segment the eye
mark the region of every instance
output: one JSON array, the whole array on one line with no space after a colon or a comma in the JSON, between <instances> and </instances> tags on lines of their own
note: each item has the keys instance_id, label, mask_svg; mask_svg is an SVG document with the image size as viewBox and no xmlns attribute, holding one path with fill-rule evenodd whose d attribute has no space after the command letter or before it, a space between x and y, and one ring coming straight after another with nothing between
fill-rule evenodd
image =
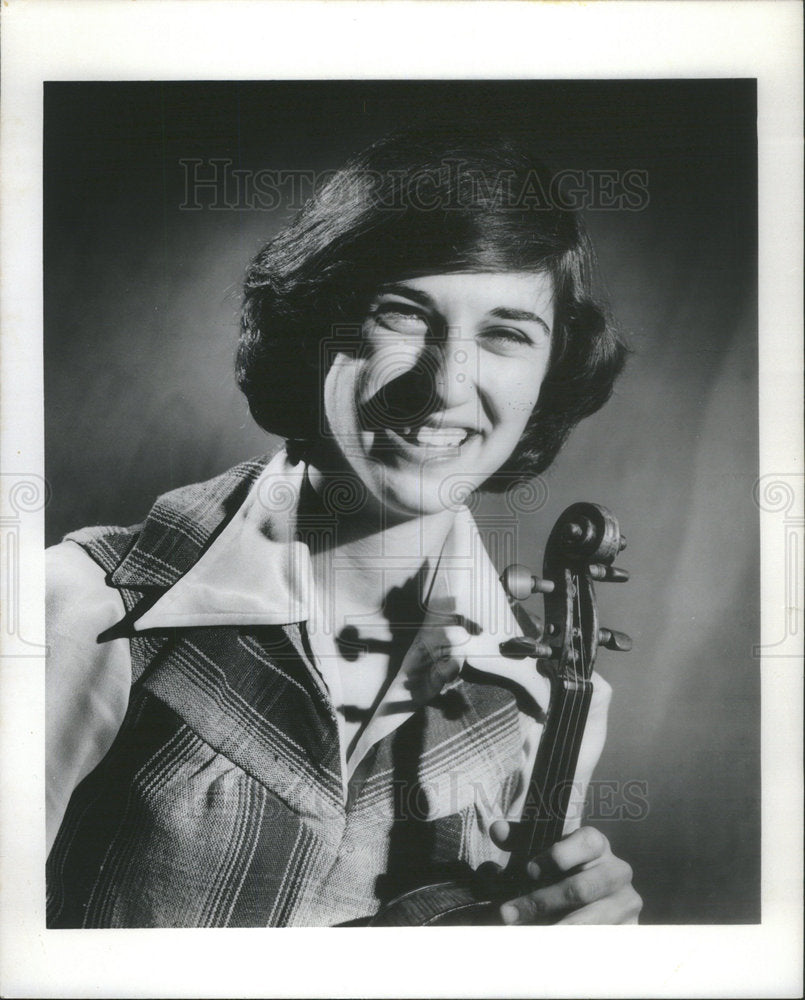
<instances>
[{"instance_id":1,"label":"eye","mask_svg":"<svg viewBox=\"0 0 805 1000\"><path fill-rule=\"evenodd\" d=\"M381 326L391 331L406 334L426 335L430 329L428 320L417 307L403 303L393 302L378 305L371 310L370 316Z\"/></svg>"},{"instance_id":2,"label":"eye","mask_svg":"<svg viewBox=\"0 0 805 1000\"><path fill-rule=\"evenodd\" d=\"M530 346L534 343L531 337L522 331L515 328L501 327L496 327L485 330L481 332L481 339L499 348L513 348L519 345Z\"/></svg>"}]
</instances>

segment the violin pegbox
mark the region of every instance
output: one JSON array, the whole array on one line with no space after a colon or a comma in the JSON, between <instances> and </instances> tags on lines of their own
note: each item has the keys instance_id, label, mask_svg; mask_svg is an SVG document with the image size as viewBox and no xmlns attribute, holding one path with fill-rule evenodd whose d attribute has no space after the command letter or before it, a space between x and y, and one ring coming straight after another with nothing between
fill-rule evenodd
<instances>
[{"instance_id":1,"label":"violin pegbox","mask_svg":"<svg viewBox=\"0 0 805 1000\"><path fill-rule=\"evenodd\" d=\"M630 578L628 572L613 565L613 561L626 546L626 539L621 535L616 518L603 506L585 501L569 505L556 522L546 543L542 576L538 577L519 563L507 566L500 578L524 635L501 644L501 653L512 658L536 657L540 671L556 680L572 683L590 679L598 647L621 651L631 650L631 640L626 634L599 624L593 582L625 582ZM533 621L518 604L535 593L544 594L545 624Z\"/></svg>"}]
</instances>

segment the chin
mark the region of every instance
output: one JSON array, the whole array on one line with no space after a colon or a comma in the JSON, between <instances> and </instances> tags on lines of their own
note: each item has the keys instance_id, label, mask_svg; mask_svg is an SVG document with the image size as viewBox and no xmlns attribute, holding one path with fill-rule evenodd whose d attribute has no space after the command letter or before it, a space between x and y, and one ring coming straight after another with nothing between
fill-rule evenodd
<instances>
[{"instance_id":1,"label":"chin","mask_svg":"<svg viewBox=\"0 0 805 1000\"><path fill-rule=\"evenodd\" d=\"M403 516L422 516L438 514L448 511L455 512L478 485L477 476L455 470L430 470L426 468L402 470L381 466L376 468L369 488L381 504L390 511Z\"/></svg>"}]
</instances>

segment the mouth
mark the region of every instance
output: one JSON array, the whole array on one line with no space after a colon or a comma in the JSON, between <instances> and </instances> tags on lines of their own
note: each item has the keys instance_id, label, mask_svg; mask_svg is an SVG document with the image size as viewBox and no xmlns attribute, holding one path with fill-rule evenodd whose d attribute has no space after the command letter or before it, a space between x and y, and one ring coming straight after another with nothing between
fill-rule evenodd
<instances>
[{"instance_id":1,"label":"mouth","mask_svg":"<svg viewBox=\"0 0 805 1000\"><path fill-rule=\"evenodd\" d=\"M401 442L410 450L420 455L429 455L433 457L453 455L457 454L466 443L480 434L476 429L459 426L436 426L428 424L400 427L394 430L390 428L385 429L388 436Z\"/></svg>"}]
</instances>

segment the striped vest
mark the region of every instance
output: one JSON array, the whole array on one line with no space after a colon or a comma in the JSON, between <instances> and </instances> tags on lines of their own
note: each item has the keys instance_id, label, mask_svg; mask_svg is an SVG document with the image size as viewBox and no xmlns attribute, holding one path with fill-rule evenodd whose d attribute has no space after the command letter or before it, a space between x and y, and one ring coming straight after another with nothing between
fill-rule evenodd
<instances>
[{"instance_id":1,"label":"striped vest","mask_svg":"<svg viewBox=\"0 0 805 1000\"><path fill-rule=\"evenodd\" d=\"M375 913L383 902L464 862L472 866L501 857L488 838L488 823L506 813L515 796L522 746L514 694L472 670L378 743L355 771L344 802L336 715L310 655L304 625L179 627L135 634L128 624L184 575L243 501L266 461L246 462L209 482L179 489L160 498L143 524L132 528L89 528L71 535L104 570L121 595L128 614L114 633L130 638L132 682L128 712L109 753L74 791L47 864L48 927L116 927L326 926L353 921Z\"/></svg>"}]
</instances>

